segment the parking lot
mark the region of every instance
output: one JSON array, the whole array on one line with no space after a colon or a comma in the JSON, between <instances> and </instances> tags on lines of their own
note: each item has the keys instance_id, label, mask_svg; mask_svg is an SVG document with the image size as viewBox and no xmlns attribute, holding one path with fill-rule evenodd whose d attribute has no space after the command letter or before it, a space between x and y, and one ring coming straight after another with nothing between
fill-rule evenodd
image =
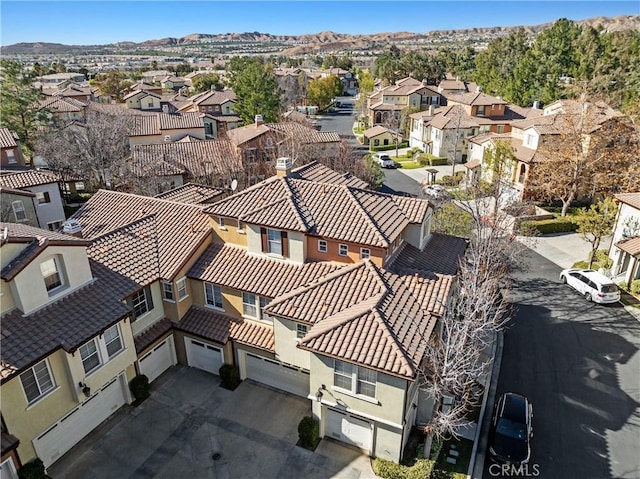
<instances>
[{"instance_id":1,"label":"parking lot","mask_svg":"<svg viewBox=\"0 0 640 479\"><path fill-rule=\"evenodd\" d=\"M346 477L356 479L374 478L369 459L357 451L324 438L314 452L296 446L298 423L303 416L310 415L311 405L309 400L246 381L233 392L219 387L219 377L185 366L174 366L153 384L152 395L138 407L126 406L100 426L47 470L51 478L80 479L152 478L159 479L185 477L190 479L211 478L319 478Z\"/></svg>"}]
</instances>

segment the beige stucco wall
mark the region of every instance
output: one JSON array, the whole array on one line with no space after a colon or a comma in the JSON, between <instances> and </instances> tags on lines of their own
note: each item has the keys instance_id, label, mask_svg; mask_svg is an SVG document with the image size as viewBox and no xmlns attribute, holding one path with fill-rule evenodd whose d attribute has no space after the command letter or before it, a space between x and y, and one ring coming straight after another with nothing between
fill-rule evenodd
<instances>
[{"instance_id":1,"label":"beige stucco wall","mask_svg":"<svg viewBox=\"0 0 640 479\"><path fill-rule=\"evenodd\" d=\"M359 413L366 417L374 418L401 426L404 415L403 407L406 385L407 381L399 378L381 373L377 373L376 398L363 399L347 394L335 389L333 385L334 379L333 358L312 354L310 363L311 379L310 390L315 391L325 383L328 392L323 399L330 403L335 403L339 401L355 413Z\"/></svg>"},{"instance_id":2,"label":"beige stucco wall","mask_svg":"<svg viewBox=\"0 0 640 479\"><path fill-rule=\"evenodd\" d=\"M2 191L0 194L0 210L1 220L7 222L15 222L28 225L35 227L39 227L39 223L35 205L37 199L35 198L23 195L16 195ZM18 201L22 202L26 219L18 222L14 213L12 205L13 201ZM2 255L4 253L6 245L2 247Z\"/></svg>"},{"instance_id":3,"label":"beige stucco wall","mask_svg":"<svg viewBox=\"0 0 640 479\"><path fill-rule=\"evenodd\" d=\"M373 456L396 462L400 462L403 444L403 428L395 428L384 424L376 423L374 427L374 439Z\"/></svg>"},{"instance_id":4,"label":"beige stucco wall","mask_svg":"<svg viewBox=\"0 0 640 479\"><path fill-rule=\"evenodd\" d=\"M26 314L35 310L68 294L72 291L92 281L92 276L88 261L85 247L75 246L77 247L50 246L15 277L11 284L14 299L18 308ZM64 277L64 285L56 290L51 295L47 292L40 267L43 262L53 257L62 258L60 268Z\"/></svg>"},{"instance_id":5,"label":"beige stucco wall","mask_svg":"<svg viewBox=\"0 0 640 479\"><path fill-rule=\"evenodd\" d=\"M304 233L287 231L289 254L287 260L301 263L305 261L306 243ZM247 225L245 230L247 233L247 248L249 253L264 255L276 258L284 258L281 256L262 252L262 247L260 226L254 225Z\"/></svg>"},{"instance_id":6,"label":"beige stucco wall","mask_svg":"<svg viewBox=\"0 0 640 479\"><path fill-rule=\"evenodd\" d=\"M131 323L131 328L133 332L133 335L136 335L156 322L164 317L165 315L164 307L166 303L163 301L161 288L159 280L150 285L150 287L154 308L139 317L135 321Z\"/></svg>"},{"instance_id":7,"label":"beige stucco wall","mask_svg":"<svg viewBox=\"0 0 640 479\"><path fill-rule=\"evenodd\" d=\"M273 317L273 325L275 341L276 358L281 361L310 370L310 358L311 354L307 351L297 348L299 341L297 337L296 322L281 318Z\"/></svg>"},{"instance_id":8,"label":"beige stucco wall","mask_svg":"<svg viewBox=\"0 0 640 479\"><path fill-rule=\"evenodd\" d=\"M223 242L226 244L230 244L247 247L247 242L246 225L239 233L238 228L238 224L237 220L229 218L225 218L225 224L224 229L221 229L219 225L219 218L214 216L212 220L213 230L213 237L215 242Z\"/></svg>"}]
</instances>

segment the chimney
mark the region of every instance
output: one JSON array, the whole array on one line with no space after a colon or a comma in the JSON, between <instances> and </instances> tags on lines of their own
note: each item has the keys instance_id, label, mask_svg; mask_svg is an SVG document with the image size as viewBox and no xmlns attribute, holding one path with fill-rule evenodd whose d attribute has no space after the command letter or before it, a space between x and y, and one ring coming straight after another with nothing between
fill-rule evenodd
<instances>
[{"instance_id":1,"label":"chimney","mask_svg":"<svg viewBox=\"0 0 640 479\"><path fill-rule=\"evenodd\" d=\"M536 109L540 109L541 105L541 102L537 100L533 102L533 108Z\"/></svg>"},{"instance_id":2,"label":"chimney","mask_svg":"<svg viewBox=\"0 0 640 479\"><path fill-rule=\"evenodd\" d=\"M292 165L290 157L281 157L276 159L276 175L279 177L284 177L288 176L291 172Z\"/></svg>"},{"instance_id":3,"label":"chimney","mask_svg":"<svg viewBox=\"0 0 640 479\"><path fill-rule=\"evenodd\" d=\"M69 219L63 223L62 232L69 235L81 238L83 237L82 231L82 227L79 221L73 219Z\"/></svg>"},{"instance_id":4,"label":"chimney","mask_svg":"<svg viewBox=\"0 0 640 479\"><path fill-rule=\"evenodd\" d=\"M263 124L263 116L261 115L255 115L255 126L257 127Z\"/></svg>"}]
</instances>

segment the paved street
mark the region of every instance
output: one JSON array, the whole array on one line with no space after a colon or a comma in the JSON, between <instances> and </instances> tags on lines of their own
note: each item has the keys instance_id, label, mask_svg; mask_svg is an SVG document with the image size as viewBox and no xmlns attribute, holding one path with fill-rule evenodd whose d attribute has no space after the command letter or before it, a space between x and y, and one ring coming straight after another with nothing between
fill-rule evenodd
<instances>
[{"instance_id":1,"label":"paved street","mask_svg":"<svg viewBox=\"0 0 640 479\"><path fill-rule=\"evenodd\" d=\"M606 306L589 303L571 289L558 283L560 267L536 253L532 253L524 272L517 277L512 300L517 303L518 314L504 335L504 348L496 395L506 391L519 391L531 399L534 409L534 434L529 472L534 473L533 465L537 465L541 478L640 478L640 457L638 450L640 439L640 323L618 304ZM487 460L483 477L508 477L492 474Z\"/></svg>"}]
</instances>

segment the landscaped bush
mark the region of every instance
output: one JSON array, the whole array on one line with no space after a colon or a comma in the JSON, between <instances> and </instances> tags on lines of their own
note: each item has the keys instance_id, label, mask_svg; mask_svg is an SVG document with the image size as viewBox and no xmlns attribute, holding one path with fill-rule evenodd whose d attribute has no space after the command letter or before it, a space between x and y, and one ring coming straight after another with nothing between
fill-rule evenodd
<instances>
[{"instance_id":1,"label":"landscaped bush","mask_svg":"<svg viewBox=\"0 0 640 479\"><path fill-rule=\"evenodd\" d=\"M629 291L629 286L627 282L620 282L619 284L618 282L618 286L621 290L628 291Z\"/></svg>"},{"instance_id":2,"label":"landscaped bush","mask_svg":"<svg viewBox=\"0 0 640 479\"><path fill-rule=\"evenodd\" d=\"M636 295L640 295L640 279L636 279L631 282L630 290L632 294Z\"/></svg>"},{"instance_id":3,"label":"landscaped bush","mask_svg":"<svg viewBox=\"0 0 640 479\"><path fill-rule=\"evenodd\" d=\"M435 436L432 441L431 448L429 456L429 459L436 461L438 458L442 449L444 442L443 438L439 436Z\"/></svg>"},{"instance_id":4,"label":"landscaped bush","mask_svg":"<svg viewBox=\"0 0 640 479\"><path fill-rule=\"evenodd\" d=\"M21 469L17 472L20 479L46 479L45 470L43 463L39 458L36 458L23 465Z\"/></svg>"},{"instance_id":5,"label":"landscaped bush","mask_svg":"<svg viewBox=\"0 0 640 479\"><path fill-rule=\"evenodd\" d=\"M588 261L578 261L572 265L572 268L587 269L589 268L589 264Z\"/></svg>"},{"instance_id":6,"label":"landscaped bush","mask_svg":"<svg viewBox=\"0 0 640 479\"><path fill-rule=\"evenodd\" d=\"M305 416L300 422L298 426L299 441L299 445L308 449L314 449L319 441L319 422L310 416Z\"/></svg>"},{"instance_id":7,"label":"landscaped bush","mask_svg":"<svg viewBox=\"0 0 640 479\"><path fill-rule=\"evenodd\" d=\"M150 390L148 378L146 375L138 375L129 382L129 386L132 393L135 399L134 405L138 405L148 398L150 394L149 390Z\"/></svg>"},{"instance_id":8,"label":"landscaped bush","mask_svg":"<svg viewBox=\"0 0 640 479\"><path fill-rule=\"evenodd\" d=\"M610 269L613 265L613 261L608 255L607 250L600 249L596 251L594 255L594 261L598 264L598 268Z\"/></svg>"},{"instance_id":9,"label":"landscaped bush","mask_svg":"<svg viewBox=\"0 0 640 479\"><path fill-rule=\"evenodd\" d=\"M221 386L227 389L231 390L235 390L241 382L239 371L238 367L230 364L224 364L219 368L219 373L221 380Z\"/></svg>"},{"instance_id":10,"label":"landscaped bush","mask_svg":"<svg viewBox=\"0 0 640 479\"><path fill-rule=\"evenodd\" d=\"M402 465L380 458L376 458L373 463L373 469L374 473L383 478L388 479L422 479L429 478L433 470L435 463L435 461L428 459L417 459L413 465L409 466Z\"/></svg>"},{"instance_id":11,"label":"landscaped bush","mask_svg":"<svg viewBox=\"0 0 640 479\"><path fill-rule=\"evenodd\" d=\"M439 166L446 165L448 162L447 158L443 157L440 157L430 156L429 161L429 165L432 166Z\"/></svg>"},{"instance_id":12,"label":"landscaped bush","mask_svg":"<svg viewBox=\"0 0 640 479\"><path fill-rule=\"evenodd\" d=\"M540 235L548 234L570 232L575 232L577 229L577 224L566 218L554 218L554 219L530 221L523 222L525 232L526 231L537 231Z\"/></svg>"},{"instance_id":13,"label":"landscaped bush","mask_svg":"<svg viewBox=\"0 0 640 479\"><path fill-rule=\"evenodd\" d=\"M373 152L382 151L395 150L396 148L395 144L391 144L387 145L381 145L375 146L371 145L370 147L370 151L375 151ZM404 141L398 145L398 149L407 148L408 146L408 141Z\"/></svg>"},{"instance_id":14,"label":"landscaped bush","mask_svg":"<svg viewBox=\"0 0 640 479\"><path fill-rule=\"evenodd\" d=\"M441 179L437 181L437 183L445 186L454 187L459 185L459 184L462 180L464 176L460 176L456 174L455 176L448 175L444 175Z\"/></svg>"}]
</instances>

